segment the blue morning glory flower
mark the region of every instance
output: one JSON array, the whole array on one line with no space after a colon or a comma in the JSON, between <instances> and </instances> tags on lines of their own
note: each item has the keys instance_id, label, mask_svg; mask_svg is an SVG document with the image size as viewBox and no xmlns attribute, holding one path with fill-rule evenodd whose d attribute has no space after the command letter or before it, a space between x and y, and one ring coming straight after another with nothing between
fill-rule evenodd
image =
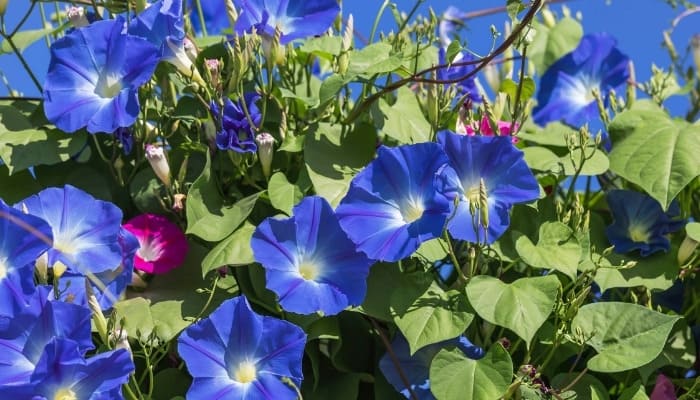
<instances>
[{"instance_id":1,"label":"blue morning glory flower","mask_svg":"<svg viewBox=\"0 0 700 400\"><path fill-rule=\"evenodd\" d=\"M446 196L436 189L436 174L449 161L441 147L435 143L421 143L392 148L383 146L378 149L378 157L353 178L348 192L336 210L341 225L358 248L372 260L398 261L412 254L425 241L441 236L449 213L450 203Z\"/></svg>"},{"instance_id":2,"label":"blue morning glory flower","mask_svg":"<svg viewBox=\"0 0 700 400\"><path fill-rule=\"evenodd\" d=\"M32 295L16 299L10 306L13 310L13 314L0 316L0 387L25 383L29 383L30 378L40 360L45 347L53 338L64 338L74 341L82 355L94 348L91 337L90 322L91 314L89 309L78 305L57 301L49 301L49 297L53 296L52 288L48 286L40 286Z\"/></svg>"},{"instance_id":3,"label":"blue morning glory flower","mask_svg":"<svg viewBox=\"0 0 700 400\"><path fill-rule=\"evenodd\" d=\"M240 14L236 22L235 31L240 34L251 31L253 26L258 33L273 36L276 28L280 28L281 34L280 43L284 45L294 40L322 34L330 28L341 9L336 0L307 0L303 1L283 0L234 0L234 4L240 10Z\"/></svg>"},{"instance_id":4,"label":"blue morning glory flower","mask_svg":"<svg viewBox=\"0 0 700 400\"><path fill-rule=\"evenodd\" d=\"M455 31L464 24L462 23L463 13L459 9L453 6L449 6L442 15L438 27L438 31L441 47L447 48L451 42Z\"/></svg>"},{"instance_id":5,"label":"blue morning glory flower","mask_svg":"<svg viewBox=\"0 0 700 400\"><path fill-rule=\"evenodd\" d=\"M33 263L39 256L51 247L52 239L51 229L47 223L39 218L24 213L18 210L11 208L0 199L0 315L6 315L12 312L11 305L13 300L16 296L29 295L35 291Z\"/></svg>"},{"instance_id":6,"label":"blue morning glory flower","mask_svg":"<svg viewBox=\"0 0 700 400\"><path fill-rule=\"evenodd\" d=\"M87 193L70 185L63 188L48 188L18 203L15 208L26 208L29 214L42 218L50 225L53 232L53 246L48 252L48 266L54 268L54 273L60 276L66 267L75 273L86 275L116 269L122 262L122 251L118 237L121 229L122 211L114 204L96 199Z\"/></svg>"},{"instance_id":7,"label":"blue morning glory flower","mask_svg":"<svg viewBox=\"0 0 700 400\"><path fill-rule=\"evenodd\" d=\"M134 364L128 351L124 349L115 350L98 354L86 359L78 344L71 340L66 339L54 338L44 347L41 357L31 375L29 382L17 385L0 385L0 394L1 398L25 399L122 399L121 386L128 381L130 373L134 371Z\"/></svg>"},{"instance_id":8,"label":"blue morning glory flower","mask_svg":"<svg viewBox=\"0 0 700 400\"><path fill-rule=\"evenodd\" d=\"M228 19L224 2L220 1L213 1L199 0L207 32L210 35L215 35L219 34L226 29L230 28L230 23ZM188 8L190 11L190 20L193 31L199 34L203 32L201 25L201 21L198 8L195 0L188 0Z\"/></svg>"},{"instance_id":9,"label":"blue morning glory flower","mask_svg":"<svg viewBox=\"0 0 700 400\"><path fill-rule=\"evenodd\" d=\"M256 152L257 148L255 141L255 129L260 125L262 116L256 104L260 97L257 93L249 93L244 96L244 99L240 99L234 103L228 98L224 99L224 106L222 111L218 103L214 101L211 102L210 109L216 125L217 129L216 139L217 147L222 150L231 150L242 153L245 152ZM247 114L243 104L243 100L247 109Z\"/></svg>"},{"instance_id":10,"label":"blue morning glory flower","mask_svg":"<svg viewBox=\"0 0 700 400\"><path fill-rule=\"evenodd\" d=\"M132 35L142 37L160 49L161 57L173 54L165 40L169 38L177 44L182 45L185 36L184 27L184 22L182 6L182 1L178 0L160 0L151 4L134 18L129 25L128 33Z\"/></svg>"},{"instance_id":11,"label":"blue morning glory flower","mask_svg":"<svg viewBox=\"0 0 700 400\"><path fill-rule=\"evenodd\" d=\"M629 77L629 58L618 50L615 39L607 34L590 34L583 37L577 48L564 56L549 67L541 77L537 100L538 104L533 110L533 119L539 125L543 126L550 122L561 121L578 128L590 120L599 119L597 104L592 94L593 89L598 90L607 104L609 91L618 87L626 82Z\"/></svg>"},{"instance_id":12,"label":"blue morning glory flower","mask_svg":"<svg viewBox=\"0 0 700 400\"><path fill-rule=\"evenodd\" d=\"M452 61L448 67L437 69L437 79L444 81L451 81L462 77L474 70L474 65L453 65L463 62L473 61L473 57L469 54L461 51ZM457 83L460 96L467 95L473 102L480 102L481 98L474 78L473 76L453 83ZM447 64L446 55L446 49L441 47L439 50L439 65Z\"/></svg>"},{"instance_id":13,"label":"blue morning glory flower","mask_svg":"<svg viewBox=\"0 0 700 400\"><path fill-rule=\"evenodd\" d=\"M267 218L258 226L251 240L251 245L255 259L266 269L266 287L276 293L283 309L300 314L309 314L320 311L325 315L334 315L351 305L360 305L364 299L367 288L366 280L372 262L362 253L357 251L355 245L341 228L336 216L326 200L317 196L311 196L303 199L293 210L293 217L282 220Z\"/></svg>"},{"instance_id":14,"label":"blue morning glory flower","mask_svg":"<svg viewBox=\"0 0 700 400\"><path fill-rule=\"evenodd\" d=\"M102 310L110 309L119 299L131 282L134 269L134 257L140 245L138 239L126 229L121 228L118 235L118 240L122 253L122 262L116 268L93 274L85 275L69 270L59 277L58 286L61 296L61 300L67 301L88 307L88 301L85 284L89 284Z\"/></svg>"},{"instance_id":15,"label":"blue morning glory flower","mask_svg":"<svg viewBox=\"0 0 700 400\"><path fill-rule=\"evenodd\" d=\"M613 217L613 223L606 228L606 234L615 251L622 254L636 250L640 250L640 256L645 257L659 251L667 252L670 248L670 242L666 235L683 227L684 221L677 218L681 213L677 202L672 202L668 212L664 212L660 204L648 195L634 191L626 190L612 190L607 195L607 201Z\"/></svg>"},{"instance_id":16,"label":"blue morning glory flower","mask_svg":"<svg viewBox=\"0 0 700 400\"><path fill-rule=\"evenodd\" d=\"M307 336L302 329L289 322L255 313L243 295L223 302L208 318L203 319L188 327L178 338L178 351L194 379L186 398L201 399L255 400L260 399L281 400L298 398L296 390L282 380L287 379L299 388L303 377L301 365Z\"/></svg>"},{"instance_id":17,"label":"blue morning glory flower","mask_svg":"<svg viewBox=\"0 0 700 400\"><path fill-rule=\"evenodd\" d=\"M410 385L410 391L405 385L398 372L393 360L387 352L380 360L379 367L389 383L406 398L411 399L411 391L415 394L418 400L434 400L435 398L430 389L429 372L432 360L439 351L444 348L455 346L462 350L467 357L473 359L481 359L485 354L483 349L474 345L464 336L433 344L423 347L411 356L409 345L404 336L398 333L392 341L391 347Z\"/></svg>"},{"instance_id":18,"label":"blue morning glory flower","mask_svg":"<svg viewBox=\"0 0 700 400\"><path fill-rule=\"evenodd\" d=\"M451 168L446 168L443 177L441 189L452 199L459 198L456 211L448 223L447 229L454 238L471 242L491 244L505 232L509 225L509 211L514 204L532 201L539 197L539 185L523 158L523 153L511 144L511 137L497 136L475 136L461 135L448 131L440 131L438 135L438 140L448 157ZM482 190L486 196L486 207L480 207Z\"/></svg>"},{"instance_id":19,"label":"blue morning glory flower","mask_svg":"<svg viewBox=\"0 0 700 400\"><path fill-rule=\"evenodd\" d=\"M158 59L157 49L144 39L123 33L124 19L120 17L114 20L97 21L85 27L76 29L51 44L51 57L44 87L44 109L47 119L65 132L74 132L84 127L91 133L105 132L112 133L118 128L132 126L139 112L138 88L150 79L155 69Z\"/></svg>"}]
</instances>

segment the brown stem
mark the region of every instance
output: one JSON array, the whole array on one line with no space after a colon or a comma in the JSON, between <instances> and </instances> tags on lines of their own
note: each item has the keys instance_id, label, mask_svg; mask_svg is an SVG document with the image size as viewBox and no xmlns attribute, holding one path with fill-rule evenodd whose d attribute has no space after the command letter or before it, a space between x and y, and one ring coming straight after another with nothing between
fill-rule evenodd
<instances>
[{"instance_id":1,"label":"brown stem","mask_svg":"<svg viewBox=\"0 0 700 400\"><path fill-rule=\"evenodd\" d=\"M412 389L409 381L403 370L395 353L385 333L374 318L369 316L365 315L365 318L369 319L373 326L375 330L379 335L394 366L402 381L402 382L408 391L412 400L418 400L418 397Z\"/></svg>"}]
</instances>

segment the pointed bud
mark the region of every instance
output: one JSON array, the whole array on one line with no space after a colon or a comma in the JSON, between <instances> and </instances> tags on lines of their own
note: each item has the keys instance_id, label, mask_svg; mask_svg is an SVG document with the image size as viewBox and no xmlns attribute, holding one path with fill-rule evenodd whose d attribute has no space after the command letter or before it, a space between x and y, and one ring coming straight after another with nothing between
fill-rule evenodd
<instances>
[{"instance_id":1,"label":"pointed bud","mask_svg":"<svg viewBox=\"0 0 700 400\"><path fill-rule=\"evenodd\" d=\"M259 159L265 178L269 179L271 172L271 168L274 150L274 140L273 136L268 133L261 133L256 136L255 140L258 148L257 149Z\"/></svg>"},{"instance_id":2,"label":"pointed bud","mask_svg":"<svg viewBox=\"0 0 700 400\"><path fill-rule=\"evenodd\" d=\"M480 181L479 194L479 205L481 221L481 225L487 230L489 226L489 219L488 194L483 177Z\"/></svg>"},{"instance_id":3,"label":"pointed bud","mask_svg":"<svg viewBox=\"0 0 700 400\"><path fill-rule=\"evenodd\" d=\"M67 11L67 17L73 26L76 28L84 27L89 25L89 22L86 16L85 11L83 7L69 7Z\"/></svg>"},{"instance_id":4,"label":"pointed bud","mask_svg":"<svg viewBox=\"0 0 700 400\"><path fill-rule=\"evenodd\" d=\"M636 99L636 74L634 64L631 59L629 62L629 77L626 92L626 101L625 105L628 110L634 103Z\"/></svg>"},{"instance_id":5,"label":"pointed bud","mask_svg":"<svg viewBox=\"0 0 700 400\"><path fill-rule=\"evenodd\" d=\"M215 59L205 59L205 65L207 69L207 75L212 86L212 87L218 91L220 88L221 83L220 78L221 73L220 69L220 64L219 60Z\"/></svg>"},{"instance_id":6,"label":"pointed bud","mask_svg":"<svg viewBox=\"0 0 700 400\"><path fill-rule=\"evenodd\" d=\"M93 321L96 329L103 343L108 343L108 336L107 321L104 315L90 283L90 279L85 279L85 288L88 306L92 313Z\"/></svg>"},{"instance_id":7,"label":"pointed bud","mask_svg":"<svg viewBox=\"0 0 700 400\"><path fill-rule=\"evenodd\" d=\"M164 60L175 66L180 73L185 76L188 77L201 86L206 86L206 84L186 52L183 44L179 44L174 40L168 36L166 42L173 55Z\"/></svg>"},{"instance_id":8,"label":"pointed bud","mask_svg":"<svg viewBox=\"0 0 700 400\"><path fill-rule=\"evenodd\" d=\"M698 242L691 238L686 236L681 245L678 251L677 260L678 258L678 264L682 265L688 261L696 250L698 246Z\"/></svg>"},{"instance_id":9,"label":"pointed bud","mask_svg":"<svg viewBox=\"0 0 700 400\"><path fill-rule=\"evenodd\" d=\"M166 157L163 148L161 147L148 144L145 149L146 157L154 172L159 179L168 187L170 186L170 168Z\"/></svg>"},{"instance_id":10,"label":"pointed bud","mask_svg":"<svg viewBox=\"0 0 700 400\"><path fill-rule=\"evenodd\" d=\"M664 46L668 49L669 55L672 61L674 61L678 60L678 54L668 31L664 30L666 31L663 31L663 36ZM691 40L691 46L692 44L692 38Z\"/></svg>"},{"instance_id":11,"label":"pointed bud","mask_svg":"<svg viewBox=\"0 0 700 400\"><path fill-rule=\"evenodd\" d=\"M37 277L40 284L48 284L48 253L44 252L35 262L35 273Z\"/></svg>"},{"instance_id":12,"label":"pointed bud","mask_svg":"<svg viewBox=\"0 0 700 400\"><path fill-rule=\"evenodd\" d=\"M238 14L237 10L236 10L232 0L224 0L226 9L227 17L229 21L229 23L232 29L235 27L238 18Z\"/></svg>"},{"instance_id":13,"label":"pointed bud","mask_svg":"<svg viewBox=\"0 0 700 400\"><path fill-rule=\"evenodd\" d=\"M128 334L126 330L122 328L114 328L109 334L109 339L113 349L122 349L127 350L130 356L133 360L132 350L129 343L128 338Z\"/></svg>"},{"instance_id":14,"label":"pointed bud","mask_svg":"<svg viewBox=\"0 0 700 400\"><path fill-rule=\"evenodd\" d=\"M543 19L544 25L551 29L552 27L553 29L556 24L556 19L553 14L548 8L544 8L541 10L541 14Z\"/></svg>"},{"instance_id":15,"label":"pointed bud","mask_svg":"<svg viewBox=\"0 0 700 400\"><path fill-rule=\"evenodd\" d=\"M136 0L135 2L135 6L137 13L142 11L146 9L149 5L147 1L145 0Z\"/></svg>"}]
</instances>

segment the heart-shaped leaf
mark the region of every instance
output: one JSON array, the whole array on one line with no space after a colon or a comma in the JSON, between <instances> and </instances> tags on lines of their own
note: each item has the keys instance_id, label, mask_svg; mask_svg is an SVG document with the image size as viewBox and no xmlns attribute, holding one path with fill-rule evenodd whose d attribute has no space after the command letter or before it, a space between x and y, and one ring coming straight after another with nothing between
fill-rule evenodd
<instances>
[{"instance_id":1,"label":"heart-shaped leaf","mask_svg":"<svg viewBox=\"0 0 700 400\"><path fill-rule=\"evenodd\" d=\"M553 269L562 272L573 280L576 279L577 270L581 254L581 249L577 239L572 230L566 225L560 222L545 222L540 226L539 233L539 239L536 245L526 236L522 235L517 238L515 242L515 246L518 253L523 260L532 267L546 269Z\"/></svg>"}]
</instances>

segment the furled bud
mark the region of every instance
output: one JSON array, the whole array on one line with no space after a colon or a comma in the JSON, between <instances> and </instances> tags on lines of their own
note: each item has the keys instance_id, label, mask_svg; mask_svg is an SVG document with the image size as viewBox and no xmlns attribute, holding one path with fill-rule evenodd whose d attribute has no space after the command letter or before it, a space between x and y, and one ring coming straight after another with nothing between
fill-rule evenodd
<instances>
[{"instance_id":1,"label":"furled bud","mask_svg":"<svg viewBox=\"0 0 700 400\"><path fill-rule=\"evenodd\" d=\"M234 28L238 19L238 13L234 5L232 0L224 0L226 9L227 17L229 21L231 27Z\"/></svg>"},{"instance_id":2,"label":"furled bud","mask_svg":"<svg viewBox=\"0 0 700 400\"><path fill-rule=\"evenodd\" d=\"M186 195L184 194L175 194L173 197L173 204L172 209L177 212L180 212L184 210L185 205Z\"/></svg>"},{"instance_id":3,"label":"furled bud","mask_svg":"<svg viewBox=\"0 0 700 400\"><path fill-rule=\"evenodd\" d=\"M541 11L541 15L545 26L551 29L552 28L556 25L556 19L553 13L547 8L543 8Z\"/></svg>"},{"instance_id":4,"label":"furled bud","mask_svg":"<svg viewBox=\"0 0 700 400\"><path fill-rule=\"evenodd\" d=\"M176 67L181 74L188 77L201 86L206 86L205 82L194 65L186 52L183 43L179 44L174 40L169 37L165 40L173 55L165 59L168 62Z\"/></svg>"},{"instance_id":5,"label":"furled bud","mask_svg":"<svg viewBox=\"0 0 700 400\"><path fill-rule=\"evenodd\" d=\"M146 157L157 177L168 187L170 186L170 168L164 151L162 147L147 144L145 149Z\"/></svg>"},{"instance_id":6,"label":"furled bud","mask_svg":"<svg viewBox=\"0 0 700 400\"><path fill-rule=\"evenodd\" d=\"M67 16L72 25L76 28L84 27L89 25L89 22L85 13L85 9L82 7L78 7L72 6L67 9Z\"/></svg>"},{"instance_id":7,"label":"furled bud","mask_svg":"<svg viewBox=\"0 0 700 400\"><path fill-rule=\"evenodd\" d=\"M260 161L264 176L269 179L271 172L271 168L273 156L274 148L274 138L268 133L261 133L256 136L255 141L256 141L259 160Z\"/></svg>"},{"instance_id":8,"label":"furled bud","mask_svg":"<svg viewBox=\"0 0 700 400\"><path fill-rule=\"evenodd\" d=\"M207 70L207 74L210 82L213 88L214 88L218 91L220 87L221 83L220 79L221 77L221 63L216 59L205 59L205 66Z\"/></svg>"},{"instance_id":9,"label":"furled bud","mask_svg":"<svg viewBox=\"0 0 700 400\"><path fill-rule=\"evenodd\" d=\"M679 265L682 265L688 261L696 250L698 246L698 242L688 236L686 236L679 248L677 257Z\"/></svg>"},{"instance_id":10,"label":"furled bud","mask_svg":"<svg viewBox=\"0 0 700 400\"><path fill-rule=\"evenodd\" d=\"M696 71L700 76L700 34L695 34L691 39L691 47L694 64L695 64Z\"/></svg>"},{"instance_id":11,"label":"furled bud","mask_svg":"<svg viewBox=\"0 0 700 400\"><path fill-rule=\"evenodd\" d=\"M128 333L125 329L121 328L114 328L109 334L109 339L113 346L112 349L124 349L128 351L130 356L133 360L132 350L129 343L128 338Z\"/></svg>"}]
</instances>

